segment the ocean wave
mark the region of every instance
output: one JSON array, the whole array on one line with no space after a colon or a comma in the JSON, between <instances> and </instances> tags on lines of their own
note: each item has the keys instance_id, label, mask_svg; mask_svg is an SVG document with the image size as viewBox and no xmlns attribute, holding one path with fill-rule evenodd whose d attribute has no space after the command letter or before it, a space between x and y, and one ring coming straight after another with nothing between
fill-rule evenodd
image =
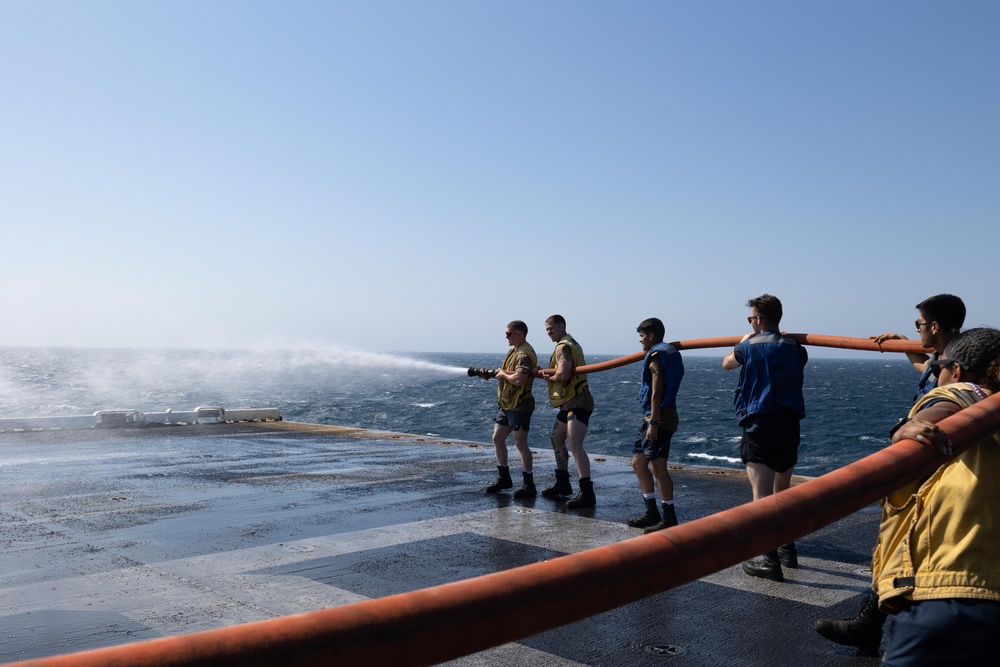
<instances>
[{"instance_id":1,"label":"ocean wave","mask_svg":"<svg viewBox=\"0 0 1000 667\"><path fill-rule=\"evenodd\" d=\"M742 463L741 458L724 456L712 455L705 453L689 453L684 456L691 458L696 458L714 461L721 461L735 464Z\"/></svg>"}]
</instances>

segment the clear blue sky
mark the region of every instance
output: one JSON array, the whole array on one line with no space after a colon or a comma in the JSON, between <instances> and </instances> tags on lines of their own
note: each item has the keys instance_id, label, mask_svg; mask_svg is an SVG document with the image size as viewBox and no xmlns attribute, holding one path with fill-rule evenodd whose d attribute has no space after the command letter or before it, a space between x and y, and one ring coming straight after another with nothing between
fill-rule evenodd
<instances>
[{"instance_id":1,"label":"clear blue sky","mask_svg":"<svg viewBox=\"0 0 1000 667\"><path fill-rule=\"evenodd\" d=\"M808 2L370 1L3 1L0 5L0 218L4 248L0 277L4 306L0 345L175 347L338 345L373 351L503 351L505 322L524 318L537 348L548 350L542 320L558 311L590 354L637 351L636 323L652 315L665 320L668 340L743 334L747 298L769 291L783 299L785 330L859 337L894 329L913 337L914 304L933 293L953 292L967 300L970 325L1000 325L996 275L1000 230L1000 2Z\"/></svg>"}]
</instances>

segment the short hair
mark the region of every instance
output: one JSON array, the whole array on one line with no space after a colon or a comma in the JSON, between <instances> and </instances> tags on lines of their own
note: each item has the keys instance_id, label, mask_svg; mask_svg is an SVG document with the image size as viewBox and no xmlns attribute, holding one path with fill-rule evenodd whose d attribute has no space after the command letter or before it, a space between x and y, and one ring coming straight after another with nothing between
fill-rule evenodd
<instances>
[{"instance_id":1,"label":"short hair","mask_svg":"<svg viewBox=\"0 0 1000 667\"><path fill-rule=\"evenodd\" d=\"M648 318L639 324L636 330L639 333L652 333L654 337L659 341L662 341L665 334L665 328L663 322L657 318Z\"/></svg>"},{"instance_id":2,"label":"short hair","mask_svg":"<svg viewBox=\"0 0 1000 667\"><path fill-rule=\"evenodd\" d=\"M942 359L957 361L972 376L971 380L993 392L1000 390L1000 330L985 327L968 330L957 334L945 347Z\"/></svg>"},{"instance_id":3,"label":"short hair","mask_svg":"<svg viewBox=\"0 0 1000 667\"><path fill-rule=\"evenodd\" d=\"M750 299L746 302L746 306L756 310L763 320L775 324L779 323L783 314L781 301L776 297L769 294L764 294L757 297Z\"/></svg>"},{"instance_id":4,"label":"short hair","mask_svg":"<svg viewBox=\"0 0 1000 667\"><path fill-rule=\"evenodd\" d=\"M960 330L964 323L966 315L966 308L963 301L959 297L949 294L939 294L928 298L916 305L916 307L926 320L937 322L945 332L954 332Z\"/></svg>"},{"instance_id":5,"label":"short hair","mask_svg":"<svg viewBox=\"0 0 1000 667\"><path fill-rule=\"evenodd\" d=\"M524 321L519 320L515 320L510 322L507 326L508 329L526 334L528 333L528 327Z\"/></svg>"},{"instance_id":6,"label":"short hair","mask_svg":"<svg viewBox=\"0 0 1000 667\"><path fill-rule=\"evenodd\" d=\"M554 314L548 318L547 318L546 322L559 325L564 326L566 325L566 321L564 317L559 314Z\"/></svg>"}]
</instances>

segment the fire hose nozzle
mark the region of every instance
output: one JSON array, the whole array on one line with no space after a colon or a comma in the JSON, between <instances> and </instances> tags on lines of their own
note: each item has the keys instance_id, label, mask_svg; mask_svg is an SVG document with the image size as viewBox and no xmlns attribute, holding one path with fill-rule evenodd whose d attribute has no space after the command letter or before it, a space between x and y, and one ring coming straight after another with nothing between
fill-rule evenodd
<instances>
[{"instance_id":1,"label":"fire hose nozzle","mask_svg":"<svg viewBox=\"0 0 1000 667\"><path fill-rule=\"evenodd\" d=\"M469 368L467 372L469 377L479 377L485 379L491 379L496 377L496 372L494 369L482 368L477 368Z\"/></svg>"}]
</instances>

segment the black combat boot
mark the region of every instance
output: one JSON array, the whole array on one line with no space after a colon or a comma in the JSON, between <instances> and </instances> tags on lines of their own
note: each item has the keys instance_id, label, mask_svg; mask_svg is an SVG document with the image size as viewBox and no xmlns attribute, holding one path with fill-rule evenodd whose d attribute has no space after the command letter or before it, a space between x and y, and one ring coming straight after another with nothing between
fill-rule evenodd
<instances>
[{"instance_id":1,"label":"black combat boot","mask_svg":"<svg viewBox=\"0 0 1000 667\"><path fill-rule=\"evenodd\" d=\"M485 489L487 493L498 493L499 491L512 488L513 484L508 466L498 466L499 475L496 481Z\"/></svg>"},{"instance_id":2,"label":"black combat boot","mask_svg":"<svg viewBox=\"0 0 1000 667\"><path fill-rule=\"evenodd\" d=\"M872 590L865 594L858 614L855 618L843 620L819 619L815 621L814 627L817 632L829 640L842 645L855 647L868 654L874 655L878 653L881 642L886 615L878 609L878 597Z\"/></svg>"},{"instance_id":3,"label":"black combat boot","mask_svg":"<svg viewBox=\"0 0 1000 667\"><path fill-rule=\"evenodd\" d=\"M555 469L556 482L551 486L542 490L541 495L544 497L553 498L563 496L567 496L572 494L572 487L569 480L569 474L568 470Z\"/></svg>"},{"instance_id":4,"label":"black combat boot","mask_svg":"<svg viewBox=\"0 0 1000 667\"><path fill-rule=\"evenodd\" d=\"M796 545L793 541L778 548L777 551L778 558L782 566L790 568L797 568L798 566Z\"/></svg>"},{"instance_id":5,"label":"black combat boot","mask_svg":"<svg viewBox=\"0 0 1000 667\"><path fill-rule=\"evenodd\" d=\"M660 522L661 516L657 506L656 498L644 499L646 509L644 514L632 517L627 520L627 524L632 527L643 528L654 525Z\"/></svg>"},{"instance_id":6,"label":"black combat boot","mask_svg":"<svg viewBox=\"0 0 1000 667\"><path fill-rule=\"evenodd\" d=\"M661 521L651 526L646 527L644 534L648 534L654 532L677 525L678 522L673 504L663 504L663 517Z\"/></svg>"},{"instance_id":7,"label":"black combat boot","mask_svg":"<svg viewBox=\"0 0 1000 667\"><path fill-rule=\"evenodd\" d=\"M758 558L743 562L742 568L745 573L751 576L764 578L772 581L779 582L783 582L783 575L777 551L771 551Z\"/></svg>"},{"instance_id":8,"label":"black combat boot","mask_svg":"<svg viewBox=\"0 0 1000 667\"><path fill-rule=\"evenodd\" d=\"M536 488L533 481L533 473L522 472L523 482L521 487L513 493L513 497L517 499L534 498L537 494Z\"/></svg>"},{"instance_id":9,"label":"black combat boot","mask_svg":"<svg viewBox=\"0 0 1000 667\"><path fill-rule=\"evenodd\" d=\"M593 484L590 478L579 478L580 491L576 496L567 502L567 508L591 508L596 506L596 497L593 488Z\"/></svg>"}]
</instances>

